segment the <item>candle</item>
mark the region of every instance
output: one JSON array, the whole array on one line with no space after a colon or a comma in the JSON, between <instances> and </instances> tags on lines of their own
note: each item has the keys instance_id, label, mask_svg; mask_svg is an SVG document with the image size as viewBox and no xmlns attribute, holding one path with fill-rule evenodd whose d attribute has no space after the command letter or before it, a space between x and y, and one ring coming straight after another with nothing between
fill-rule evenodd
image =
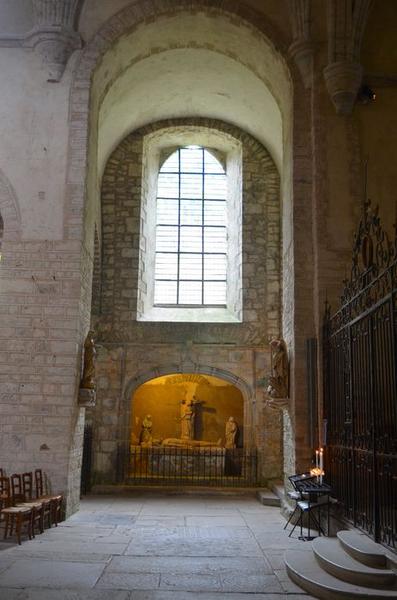
<instances>
[{"instance_id":1,"label":"candle","mask_svg":"<svg viewBox=\"0 0 397 600\"><path fill-rule=\"evenodd\" d=\"M316 468L320 467L319 466L319 451L317 450L315 451L316 457Z\"/></svg>"},{"instance_id":2,"label":"candle","mask_svg":"<svg viewBox=\"0 0 397 600\"><path fill-rule=\"evenodd\" d=\"M320 452L320 466L319 464L321 474L320 475L320 483L322 486L323 474L323 450L321 447Z\"/></svg>"}]
</instances>

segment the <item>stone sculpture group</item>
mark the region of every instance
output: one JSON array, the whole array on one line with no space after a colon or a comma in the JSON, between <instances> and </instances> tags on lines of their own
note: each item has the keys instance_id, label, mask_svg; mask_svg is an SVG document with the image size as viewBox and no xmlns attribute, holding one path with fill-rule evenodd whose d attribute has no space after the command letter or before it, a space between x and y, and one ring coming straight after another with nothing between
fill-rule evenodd
<instances>
[{"instance_id":1,"label":"stone sculpture group","mask_svg":"<svg viewBox=\"0 0 397 600\"><path fill-rule=\"evenodd\" d=\"M187 389L184 398L181 402L180 411L180 438L167 438L160 441L154 440L152 433L153 425L152 416L148 414L144 418L141 425L141 429L139 437L139 445L146 446L158 445L170 447L189 448L196 447L200 448L209 447L223 447L227 449L233 449L237 447L238 425L234 417L231 415L225 425L225 442L222 446L222 438L215 442L195 439L195 424L198 406L203 402L198 400L192 390Z\"/></svg>"}]
</instances>

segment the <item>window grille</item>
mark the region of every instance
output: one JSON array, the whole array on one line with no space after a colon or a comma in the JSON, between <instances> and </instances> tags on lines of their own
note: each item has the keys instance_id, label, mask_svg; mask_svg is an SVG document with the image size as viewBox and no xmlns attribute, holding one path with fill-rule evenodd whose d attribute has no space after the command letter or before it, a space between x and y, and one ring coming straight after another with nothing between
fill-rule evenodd
<instances>
[{"instance_id":1,"label":"window grille","mask_svg":"<svg viewBox=\"0 0 397 600\"><path fill-rule=\"evenodd\" d=\"M220 162L205 148L198 146L187 146L176 151L165 161L159 173L158 182L156 216L155 292L154 299L155 305L170 306L226 306L227 241L227 213L226 204L227 192L226 173Z\"/></svg>"}]
</instances>

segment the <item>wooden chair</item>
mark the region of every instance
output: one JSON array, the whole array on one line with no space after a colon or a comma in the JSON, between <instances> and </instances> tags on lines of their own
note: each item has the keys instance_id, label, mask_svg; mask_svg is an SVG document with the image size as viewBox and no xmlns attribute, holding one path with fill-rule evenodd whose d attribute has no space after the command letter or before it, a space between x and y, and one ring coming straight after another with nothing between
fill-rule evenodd
<instances>
[{"instance_id":1,"label":"wooden chair","mask_svg":"<svg viewBox=\"0 0 397 600\"><path fill-rule=\"evenodd\" d=\"M57 528L58 522L62 521L62 516L63 494L46 494L44 487L44 481L43 474L41 469L36 469L35 473L36 495L37 499L44 500L49 500L51 507L51 520Z\"/></svg>"},{"instance_id":2,"label":"wooden chair","mask_svg":"<svg viewBox=\"0 0 397 600\"><path fill-rule=\"evenodd\" d=\"M21 544L21 538L22 528L25 523L27 526L27 531L30 539L32 539L32 529L33 507L29 506L12 506L13 503L14 493L17 498L20 498L21 488L18 477L5 478L1 478L2 495L4 496L3 501L6 505L5 507L1 509L1 516L5 519L4 539L12 535L15 528L18 544Z\"/></svg>"},{"instance_id":3,"label":"wooden chair","mask_svg":"<svg viewBox=\"0 0 397 600\"><path fill-rule=\"evenodd\" d=\"M32 474L25 473L23 474L15 474L11 475L11 489L13 504L16 508L31 508L32 512L31 521L31 533L33 538L35 537L36 529L36 525L39 533L44 532L44 527L45 507L43 502L39 500L33 500L32 495ZM30 476L30 488L29 485L29 474Z\"/></svg>"},{"instance_id":4,"label":"wooden chair","mask_svg":"<svg viewBox=\"0 0 397 600\"><path fill-rule=\"evenodd\" d=\"M0 509L9 507L12 504L11 493L10 479L4 476L0 476Z\"/></svg>"},{"instance_id":5,"label":"wooden chair","mask_svg":"<svg viewBox=\"0 0 397 600\"><path fill-rule=\"evenodd\" d=\"M32 539L32 529L33 507L29 506L23 506L15 507L11 506L1 510L1 514L5 519L4 539L13 534L14 527L15 525L16 534L19 546L21 543L21 533L23 524L26 524L29 538Z\"/></svg>"}]
</instances>

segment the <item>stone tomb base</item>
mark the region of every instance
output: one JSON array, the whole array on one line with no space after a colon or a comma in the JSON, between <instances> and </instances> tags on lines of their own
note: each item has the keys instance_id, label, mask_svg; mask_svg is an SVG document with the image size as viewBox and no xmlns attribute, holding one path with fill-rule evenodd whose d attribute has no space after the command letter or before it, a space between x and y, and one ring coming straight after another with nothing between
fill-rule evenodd
<instances>
[{"instance_id":1,"label":"stone tomb base","mask_svg":"<svg viewBox=\"0 0 397 600\"><path fill-rule=\"evenodd\" d=\"M149 477L171 479L187 478L204 479L220 478L225 475L226 455L226 449L214 446L191 448L154 446L150 447L135 446L131 446L130 476L135 477Z\"/></svg>"}]
</instances>

